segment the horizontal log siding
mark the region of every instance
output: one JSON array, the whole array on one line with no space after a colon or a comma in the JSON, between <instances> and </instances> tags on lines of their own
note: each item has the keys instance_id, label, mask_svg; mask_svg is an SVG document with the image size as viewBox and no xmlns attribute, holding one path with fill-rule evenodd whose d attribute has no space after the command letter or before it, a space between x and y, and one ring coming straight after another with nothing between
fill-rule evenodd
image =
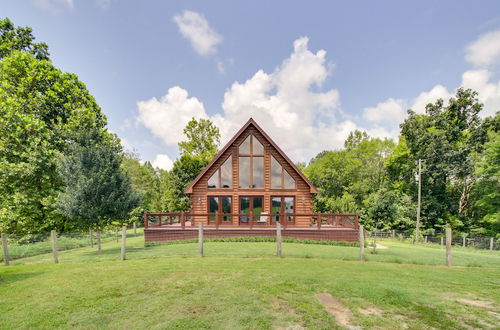
<instances>
[{"instance_id":1,"label":"horizontal log siding","mask_svg":"<svg viewBox=\"0 0 500 330\"><path fill-rule=\"evenodd\" d=\"M239 196L264 196L263 204L264 212L271 213L271 197L276 196L291 196L295 197L295 208L294 213L299 213L306 214L312 212L312 198L309 185L294 171L292 167L266 139L254 128L250 126L247 130L240 135L233 144L213 165L193 187L193 192L190 199L193 213L208 213L208 196L232 196L232 213L239 213ZM265 152L264 159L264 189L239 189L238 147L246 138L251 133L263 144ZM231 153L232 157L233 175L233 188L219 189L207 189L208 180L223 163ZM270 182L271 168L271 155L273 155L284 168L296 181L296 189L271 189ZM310 227L309 219L304 217L297 217L295 220L295 226L300 227ZM194 222L205 221L205 217L195 217ZM237 225L237 219L233 219L234 225Z\"/></svg>"}]
</instances>

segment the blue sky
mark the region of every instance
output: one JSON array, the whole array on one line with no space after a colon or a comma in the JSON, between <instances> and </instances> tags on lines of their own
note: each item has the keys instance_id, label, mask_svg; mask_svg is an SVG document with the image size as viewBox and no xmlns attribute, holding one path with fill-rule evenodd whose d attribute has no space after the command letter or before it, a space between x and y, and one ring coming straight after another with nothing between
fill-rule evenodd
<instances>
[{"instance_id":1,"label":"blue sky","mask_svg":"<svg viewBox=\"0 0 500 330\"><path fill-rule=\"evenodd\" d=\"M124 145L137 151L142 159L154 161L155 165L168 168L177 156L177 143L182 137L182 129L191 116L210 118L221 128L223 144L250 117L254 117L294 161L307 161L321 150L340 148L347 134L354 129L364 129L374 136L397 138L398 127L410 107L421 113L426 103L439 97L448 98L459 86L474 87L485 104L485 117L500 109L500 1L494 1L237 1L202 1L34 0L0 2L0 16L10 18L17 25L31 25L38 40L48 43L54 64L62 70L76 73L94 96L108 118L109 128L121 137Z\"/></svg>"}]
</instances>

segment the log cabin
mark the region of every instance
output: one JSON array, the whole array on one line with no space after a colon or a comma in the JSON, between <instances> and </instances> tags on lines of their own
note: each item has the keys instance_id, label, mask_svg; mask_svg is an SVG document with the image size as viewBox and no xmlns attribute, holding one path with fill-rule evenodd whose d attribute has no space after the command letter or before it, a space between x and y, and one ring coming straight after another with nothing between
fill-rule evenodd
<instances>
[{"instance_id":1,"label":"log cabin","mask_svg":"<svg viewBox=\"0 0 500 330\"><path fill-rule=\"evenodd\" d=\"M280 223L284 230L283 236L304 239L324 239L353 241L357 240L358 214L329 214L313 212L313 202L317 189L258 124L251 118L243 126L186 188L184 192L189 196L191 208L190 212L174 213L145 213L145 241L159 241L184 239L196 237L197 223L204 223L207 237L274 236L276 224Z\"/></svg>"}]
</instances>

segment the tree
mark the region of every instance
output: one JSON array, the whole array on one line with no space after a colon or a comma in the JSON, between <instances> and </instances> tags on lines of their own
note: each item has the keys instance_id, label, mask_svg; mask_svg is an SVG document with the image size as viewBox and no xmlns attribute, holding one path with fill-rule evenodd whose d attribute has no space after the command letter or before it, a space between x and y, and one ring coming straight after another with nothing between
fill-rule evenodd
<instances>
[{"instance_id":1,"label":"tree","mask_svg":"<svg viewBox=\"0 0 500 330\"><path fill-rule=\"evenodd\" d=\"M47 45L43 43L35 43L31 28L15 27L9 19L0 20L0 129L2 133L0 137L0 231L22 235L32 233L43 232L49 229L70 230L72 225L54 209L54 202L63 184L56 171L56 160L59 153L64 153L68 144L75 140L77 132L88 131L105 132L106 119L94 99L76 75L62 72L53 66L48 59L49 54Z\"/></svg>"},{"instance_id":2,"label":"tree","mask_svg":"<svg viewBox=\"0 0 500 330\"><path fill-rule=\"evenodd\" d=\"M14 51L21 51L29 53L39 60L48 60L49 58L48 46L44 43L34 43L35 38L32 34L32 29L29 27L14 27L14 24L7 18L0 20L0 60L10 55Z\"/></svg>"},{"instance_id":3,"label":"tree","mask_svg":"<svg viewBox=\"0 0 500 330\"><path fill-rule=\"evenodd\" d=\"M424 159L422 182L422 218L424 227L433 228L450 224L459 229L466 230L470 227L471 214L469 214L471 203L470 193L475 181L474 168L474 158L481 152L486 137L486 133L482 122L478 115L482 108L477 99L477 93L471 90L458 89L455 97L450 99L446 106L442 99L426 106L426 114L419 115L410 110L409 116L401 126L401 134L409 152L403 161L407 163L398 167L392 166L393 176L397 176L411 179L415 170L415 165L418 159ZM413 181L406 185L408 195L415 196L414 190L416 185Z\"/></svg>"},{"instance_id":4,"label":"tree","mask_svg":"<svg viewBox=\"0 0 500 330\"><path fill-rule=\"evenodd\" d=\"M184 130L187 140L180 142L179 145L181 156L174 162L173 167L168 176L167 190L165 194L165 198L167 205L169 211L187 211L190 207L188 195L184 194L184 190L189 184L201 171L217 153L220 136L219 129L209 120L201 119L198 121L193 118L187 125Z\"/></svg>"},{"instance_id":5,"label":"tree","mask_svg":"<svg viewBox=\"0 0 500 330\"><path fill-rule=\"evenodd\" d=\"M65 185L58 198L56 205L59 212L70 219L78 221L79 227L86 228L95 228L99 231L102 227L110 224L112 220L125 220L129 218L129 214L139 203L139 197L133 190L129 178L121 167L121 150L118 140L115 136L108 135L108 141L102 141L93 134L84 133L78 141L70 144L67 154L61 157L57 168L60 176ZM100 250L100 244L98 235L98 245Z\"/></svg>"},{"instance_id":6,"label":"tree","mask_svg":"<svg viewBox=\"0 0 500 330\"><path fill-rule=\"evenodd\" d=\"M185 155L193 157L198 157L204 160L208 163L217 153L220 142L220 133L218 128L208 119L198 119L192 118L185 127L183 131L188 140L178 142L180 153L181 155Z\"/></svg>"},{"instance_id":7,"label":"tree","mask_svg":"<svg viewBox=\"0 0 500 330\"><path fill-rule=\"evenodd\" d=\"M476 172L478 179L474 187L473 193L476 199L474 206L480 219L480 224L475 226L476 231L486 231L490 234L500 233L500 133L496 130L489 131L489 140L484 147L484 153L477 165ZM495 118L500 122L500 112Z\"/></svg>"}]
</instances>

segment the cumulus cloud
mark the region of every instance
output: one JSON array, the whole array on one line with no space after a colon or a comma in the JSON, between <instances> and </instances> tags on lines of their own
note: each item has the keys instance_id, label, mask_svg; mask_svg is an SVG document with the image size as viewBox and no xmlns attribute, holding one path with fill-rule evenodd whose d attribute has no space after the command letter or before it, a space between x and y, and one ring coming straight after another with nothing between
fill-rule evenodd
<instances>
[{"instance_id":1,"label":"cumulus cloud","mask_svg":"<svg viewBox=\"0 0 500 330\"><path fill-rule=\"evenodd\" d=\"M175 145L183 139L183 129L191 118L205 118L207 117L203 103L194 97L189 97L187 91L177 86L169 89L166 95L159 100L154 97L152 99L137 102L138 112L138 121L146 127L155 135L161 138L167 145Z\"/></svg>"},{"instance_id":2,"label":"cumulus cloud","mask_svg":"<svg viewBox=\"0 0 500 330\"><path fill-rule=\"evenodd\" d=\"M482 35L475 41L470 44L466 47L466 53L465 57L467 61L478 67L487 67L496 64L500 63L500 30L495 30Z\"/></svg>"},{"instance_id":3,"label":"cumulus cloud","mask_svg":"<svg viewBox=\"0 0 500 330\"><path fill-rule=\"evenodd\" d=\"M33 3L39 8L50 12L53 14L59 14L64 11L67 10L73 10L75 6L74 5L74 0L33 0Z\"/></svg>"},{"instance_id":4,"label":"cumulus cloud","mask_svg":"<svg viewBox=\"0 0 500 330\"><path fill-rule=\"evenodd\" d=\"M363 117L367 120L371 122L401 122L405 116L404 101L399 99L390 98L384 102L379 103L374 107L368 107L363 110Z\"/></svg>"},{"instance_id":5,"label":"cumulus cloud","mask_svg":"<svg viewBox=\"0 0 500 330\"><path fill-rule=\"evenodd\" d=\"M158 168L169 171L173 166L173 162L171 158L168 155L164 154L157 154L155 158L152 162L152 166L155 168Z\"/></svg>"},{"instance_id":6,"label":"cumulus cloud","mask_svg":"<svg viewBox=\"0 0 500 330\"><path fill-rule=\"evenodd\" d=\"M253 117L274 140L296 161L308 160L322 150L342 147L345 139L357 126L353 121L336 118L340 105L339 91L333 89L322 92L321 87L330 74L325 51L321 49L315 53L308 49L308 37L295 40L293 51L273 72L269 73L259 70L249 79L243 82L236 82L225 92L222 107L224 113L208 116L202 103L193 97L188 97L188 92L179 87L171 88L165 96L159 101L155 98L145 101L138 102L139 115L138 119L157 136L161 137L166 144L173 145L183 138L182 129L191 118L210 118L221 130L221 143L226 143L249 118Z\"/></svg>"},{"instance_id":7,"label":"cumulus cloud","mask_svg":"<svg viewBox=\"0 0 500 330\"><path fill-rule=\"evenodd\" d=\"M436 102L438 99L442 99L446 103L453 94L448 92L447 88L441 85L435 85L431 90L422 92L414 99L410 108L417 113L425 113L425 108L427 104Z\"/></svg>"},{"instance_id":8,"label":"cumulus cloud","mask_svg":"<svg viewBox=\"0 0 500 330\"><path fill-rule=\"evenodd\" d=\"M222 41L222 37L214 30L210 26L204 16L194 11L186 10L181 14L174 16L173 20L177 24L179 31L182 35L184 37L190 41L192 47L199 55L204 56L212 55L216 52L216 48Z\"/></svg>"},{"instance_id":9,"label":"cumulus cloud","mask_svg":"<svg viewBox=\"0 0 500 330\"><path fill-rule=\"evenodd\" d=\"M484 104L483 111L479 114L483 117L492 116L498 111L500 111L500 81L494 82L490 82L492 72L484 69L482 70L470 70L465 72L462 76L462 86L466 88L470 88L478 92L478 100Z\"/></svg>"}]
</instances>

